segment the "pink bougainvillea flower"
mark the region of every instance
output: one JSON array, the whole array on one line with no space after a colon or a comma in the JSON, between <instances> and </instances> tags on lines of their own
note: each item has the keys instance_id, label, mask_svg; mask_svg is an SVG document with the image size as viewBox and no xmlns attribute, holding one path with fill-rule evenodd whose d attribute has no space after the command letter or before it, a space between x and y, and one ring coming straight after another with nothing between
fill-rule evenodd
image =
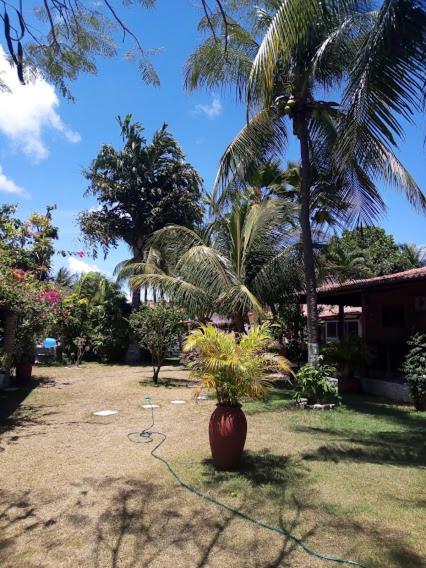
<instances>
[{"instance_id":1,"label":"pink bougainvillea flower","mask_svg":"<svg viewBox=\"0 0 426 568\"><path fill-rule=\"evenodd\" d=\"M11 269L11 273L14 275L17 280L24 280L27 272L22 269Z\"/></svg>"}]
</instances>

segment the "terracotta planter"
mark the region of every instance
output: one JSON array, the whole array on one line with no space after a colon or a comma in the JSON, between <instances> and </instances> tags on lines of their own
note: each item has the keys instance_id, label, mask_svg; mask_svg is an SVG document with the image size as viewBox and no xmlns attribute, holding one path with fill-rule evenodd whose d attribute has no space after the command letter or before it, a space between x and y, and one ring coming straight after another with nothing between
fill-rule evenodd
<instances>
[{"instance_id":1,"label":"terracotta planter","mask_svg":"<svg viewBox=\"0 0 426 568\"><path fill-rule=\"evenodd\" d=\"M33 365L30 361L25 363L18 363L16 366L16 378L17 382L22 383L26 383L30 381L32 376L32 369Z\"/></svg>"},{"instance_id":2,"label":"terracotta planter","mask_svg":"<svg viewBox=\"0 0 426 568\"><path fill-rule=\"evenodd\" d=\"M414 405L416 410L421 411L426 411L426 395L422 395L424 396L415 396L413 397L414 401Z\"/></svg>"},{"instance_id":3,"label":"terracotta planter","mask_svg":"<svg viewBox=\"0 0 426 568\"><path fill-rule=\"evenodd\" d=\"M240 407L227 407L218 405L211 416L209 426L209 438L212 455L215 466L221 469L234 469L238 468L245 443L247 430L247 422L244 414Z\"/></svg>"}]
</instances>

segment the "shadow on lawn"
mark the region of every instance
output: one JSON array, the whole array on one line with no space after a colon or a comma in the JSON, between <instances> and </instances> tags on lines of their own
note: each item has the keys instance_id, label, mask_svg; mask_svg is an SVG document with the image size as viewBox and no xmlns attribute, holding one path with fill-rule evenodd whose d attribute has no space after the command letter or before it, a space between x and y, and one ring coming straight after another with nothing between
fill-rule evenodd
<instances>
[{"instance_id":1,"label":"shadow on lawn","mask_svg":"<svg viewBox=\"0 0 426 568\"><path fill-rule=\"evenodd\" d=\"M426 427L426 418L400 406L381 402L377 400L369 400L351 399L347 406L361 414L366 414L388 421L402 428L398 431L378 430L370 431L366 430L356 431L345 429L300 426L296 427L296 431L308 433L320 439L324 439L328 442L313 451L303 455L304 460L313 460L338 462L343 460L349 461L406 466L426 466L426 442L424 434Z\"/></svg>"},{"instance_id":2,"label":"shadow on lawn","mask_svg":"<svg viewBox=\"0 0 426 568\"><path fill-rule=\"evenodd\" d=\"M28 490L14 495L0 490L0 565L5 566L23 566L26 559L31 558L32 564L55 568L59 557L74 557L75 564L88 565L98 568L169 566L189 566L198 568L226 563L233 566L238 558L239 565L260 568L275 568L294 565L317 566L312 557L301 551L292 540L270 533L239 518L234 514L207 503L194 495L190 495L170 481L164 485L132 479L116 478L85 478L69 485L54 501L56 507L52 513L52 498L44 502L32 498ZM309 529L301 530L302 514L306 507L294 498L276 512L276 525L312 544L311 537L323 538L332 548L321 552L334 554L332 541L341 537L350 538L350 556L365 560L364 544L381 551L380 561L370 566L418 568L424 565L420 556L407 545L404 534L390 534L364 523L359 524L346 517L325 517L319 509ZM261 506L253 513L253 501L242 497L236 506L262 520L263 510Z\"/></svg>"},{"instance_id":3,"label":"shadow on lawn","mask_svg":"<svg viewBox=\"0 0 426 568\"><path fill-rule=\"evenodd\" d=\"M313 434L333 437L333 442L327 445L323 445L312 452L305 453L302 457L307 460L332 461L336 463L340 461L348 461L405 466L426 466L426 448L424 436L424 431L398 432L391 432L385 431L381 432L357 434L336 430L317 428L304 428L303 431Z\"/></svg>"},{"instance_id":4,"label":"shadow on lawn","mask_svg":"<svg viewBox=\"0 0 426 568\"><path fill-rule=\"evenodd\" d=\"M257 538L252 539L245 545L243 550L236 550L235 539L235 531L240 530L233 525L239 521L239 517L228 511L219 510L193 496L189 505L183 506L185 494L182 489L167 490L152 483L129 482L130 487L117 492L107 510L99 517L96 530L96 542L94 552L94 564L96 568L127 566L143 566L160 565L169 566L174 565L201 568L209 565L214 555L231 559L237 554L241 559L241 565L251 565L266 568L278 568L295 549L295 542L285 538L280 546L273 545L261 555L264 561L255 563L251 555L259 543ZM286 528L290 531L296 530L299 523L299 513L296 509L294 520ZM244 500L239 506L244 510L248 508ZM284 530L284 523L281 516L280 525ZM306 538L315 531L310 531Z\"/></svg>"},{"instance_id":5,"label":"shadow on lawn","mask_svg":"<svg viewBox=\"0 0 426 568\"><path fill-rule=\"evenodd\" d=\"M221 486L224 491L231 491L233 487L239 484L248 484L252 488L257 488L261 487L263 493L269 496L278 495L282 497L288 485L296 484L304 478L306 474L305 467L300 462L296 462L292 457L281 455L271 453L267 448L258 452L248 451L244 452L239 470L233 471L229 471L219 470L215 468L211 459L205 459L202 463L203 468L202 473L204 483L207 485Z\"/></svg>"}]
</instances>

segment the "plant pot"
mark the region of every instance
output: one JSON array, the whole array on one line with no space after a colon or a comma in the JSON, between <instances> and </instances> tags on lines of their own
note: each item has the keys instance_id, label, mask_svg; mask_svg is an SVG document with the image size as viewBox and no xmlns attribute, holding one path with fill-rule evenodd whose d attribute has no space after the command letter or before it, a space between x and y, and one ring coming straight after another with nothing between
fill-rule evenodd
<instances>
[{"instance_id":1,"label":"plant pot","mask_svg":"<svg viewBox=\"0 0 426 568\"><path fill-rule=\"evenodd\" d=\"M32 370L33 364L30 362L26 362L24 363L18 363L16 366L16 379L18 383L26 383L30 381L32 376Z\"/></svg>"},{"instance_id":2,"label":"plant pot","mask_svg":"<svg viewBox=\"0 0 426 568\"><path fill-rule=\"evenodd\" d=\"M339 393L350 393L355 394L360 393L362 389L360 380L356 378L352 377L340 377L338 380L338 389Z\"/></svg>"},{"instance_id":3,"label":"plant pot","mask_svg":"<svg viewBox=\"0 0 426 568\"><path fill-rule=\"evenodd\" d=\"M426 411L426 395L416 395L418 396L413 396L414 405L416 410L421 411Z\"/></svg>"},{"instance_id":4,"label":"plant pot","mask_svg":"<svg viewBox=\"0 0 426 568\"><path fill-rule=\"evenodd\" d=\"M213 461L217 468L229 470L238 468L246 440L247 426L246 418L240 407L218 406L211 416L209 424L209 438Z\"/></svg>"}]
</instances>

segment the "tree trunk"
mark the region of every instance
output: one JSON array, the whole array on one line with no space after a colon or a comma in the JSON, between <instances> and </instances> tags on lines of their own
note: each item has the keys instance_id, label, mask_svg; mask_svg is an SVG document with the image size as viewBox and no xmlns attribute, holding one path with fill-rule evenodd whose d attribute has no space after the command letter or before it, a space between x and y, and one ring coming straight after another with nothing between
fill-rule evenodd
<instances>
[{"instance_id":1,"label":"tree trunk","mask_svg":"<svg viewBox=\"0 0 426 568\"><path fill-rule=\"evenodd\" d=\"M162 366L157 366L153 368L153 381L156 386L158 383L159 374L161 367Z\"/></svg>"},{"instance_id":2,"label":"tree trunk","mask_svg":"<svg viewBox=\"0 0 426 568\"><path fill-rule=\"evenodd\" d=\"M306 292L307 314L308 350L308 362L312 364L316 364L319 353L318 314L317 301L316 280L314 254L310 218L311 192L312 173L310 157L308 125L309 118L306 112L301 111L296 117L294 125L296 134L300 142L301 162L300 199L300 221L302 234L303 256Z\"/></svg>"},{"instance_id":3,"label":"tree trunk","mask_svg":"<svg viewBox=\"0 0 426 568\"><path fill-rule=\"evenodd\" d=\"M235 332L240 333L244 333L245 331L245 324L243 315L239 313L235 313L232 319L233 319L233 325Z\"/></svg>"},{"instance_id":4,"label":"tree trunk","mask_svg":"<svg viewBox=\"0 0 426 568\"><path fill-rule=\"evenodd\" d=\"M15 350L16 336L17 318L18 320L17 314L11 311L7 311L5 315L4 324L3 352L7 355L13 356Z\"/></svg>"},{"instance_id":5,"label":"tree trunk","mask_svg":"<svg viewBox=\"0 0 426 568\"><path fill-rule=\"evenodd\" d=\"M141 288L137 287L132 289L131 300L131 307L132 311L136 311L140 308L141 302ZM133 245L133 256L134 260L141 262L143 259L143 240L139 237Z\"/></svg>"}]
</instances>

